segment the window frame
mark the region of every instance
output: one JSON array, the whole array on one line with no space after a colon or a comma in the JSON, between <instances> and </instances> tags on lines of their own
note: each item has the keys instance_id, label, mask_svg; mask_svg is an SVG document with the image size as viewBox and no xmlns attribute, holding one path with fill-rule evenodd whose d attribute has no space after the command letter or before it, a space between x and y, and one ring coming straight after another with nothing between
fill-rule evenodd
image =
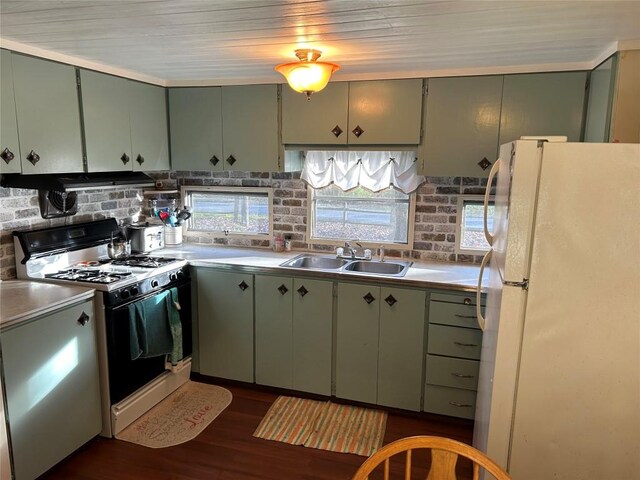
<instances>
[{"instance_id":1,"label":"window frame","mask_svg":"<svg viewBox=\"0 0 640 480\"><path fill-rule=\"evenodd\" d=\"M464 206L465 202L480 202L484 204L485 195L459 195L457 202L456 224L455 229L455 253L461 255L484 255L492 248L489 245L487 249L470 249L461 247L462 233L462 223ZM494 204L495 209L495 201L493 196L489 196L489 204Z\"/></svg>"},{"instance_id":2,"label":"window frame","mask_svg":"<svg viewBox=\"0 0 640 480\"><path fill-rule=\"evenodd\" d=\"M307 225L306 240L308 244L324 245L343 246L345 242L356 241L361 244L363 248L376 249L381 245L402 251L408 251L413 249L414 238L415 216L416 192L409 193L408 227L407 238L407 244L403 243L376 241L369 241L351 238L337 239L333 239L317 238L313 237L313 227L315 224L315 217L313 197L316 189L307 185Z\"/></svg>"},{"instance_id":3,"label":"window frame","mask_svg":"<svg viewBox=\"0 0 640 480\"><path fill-rule=\"evenodd\" d=\"M181 186L181 198L184 205L193 208L189 197L193 193L204 193L208 192L219 193L246 194L254 193L267 194L268 202L268 232L264 234L252 233L233 232L197 230L192 227L191 218L185 222L185 233L215 238L234 238L264 240L271 240L273 237L273 189L266 187L214 186L197 186Z\"/></svg>"}]
</instances>

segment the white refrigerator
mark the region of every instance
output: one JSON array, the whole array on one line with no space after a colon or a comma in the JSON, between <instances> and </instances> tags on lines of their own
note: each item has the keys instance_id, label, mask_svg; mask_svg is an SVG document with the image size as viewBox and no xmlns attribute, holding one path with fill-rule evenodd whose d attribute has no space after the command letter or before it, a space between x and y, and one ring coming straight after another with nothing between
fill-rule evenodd
<instances>
[{"instance_id":1,"label":"white refrigerator","mask_svg":"<svg viewBox=\"0 0 640 480\"><path fill-rule=\"evenodd\" d=\"M492 248L482 264L489 269L485 315L478 318L484 328L473 444L508 470L515 479L592 479L623 480L640 478L640 144L567 143L555 137L548 140L519 140L502 146L491 176L497 175L493 232L486 232Z\"/></svg>"}]
</instances>

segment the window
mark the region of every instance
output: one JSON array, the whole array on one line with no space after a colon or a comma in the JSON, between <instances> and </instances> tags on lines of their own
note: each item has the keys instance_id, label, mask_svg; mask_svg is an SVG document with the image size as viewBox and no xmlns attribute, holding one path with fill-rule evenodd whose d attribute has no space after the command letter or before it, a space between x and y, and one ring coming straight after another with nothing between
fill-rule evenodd
<instances>
[{"instance_id":1,"label":"window","mask_svg":"<svg viewBox=\"0 0 640 480\"><path fill-rule=\"evenodd\" d=\"M462 254L473 254L482 253L488 251L490 247L485 237L484 230L484 197L480 196L460 196L458 202L456 246L456 252ZM489 231L493 232L494 202L490 201L488 205L487 219Z\"/></svg>"},{"instance_id":2,"label":"window","mask_svg":"<svg viewBox=\"0 0 640 480\"><path fill-rule=\"evenodd\" d=\"M355 239L361 242L378 243L390 243L410 248L413 227L410 221L414 214L414 195L409 195L391 188L375 193L362 187L358 187L346 192L333 185L320 189L309 188L310 196L311 240L321 243L335 243Z\"/></svg>"},{"instance_id":3,"label":"window","mask_svg":"<svg viewBox=\"0 0 640 480\"><path fill-rule=\"evenodd\" d=\"M185 204L191 207L192 216L188 221L187 229L191 231L206 232L227 236L241 235L261 238L270 237L272 232L271 211L272 198L270 190L257 188L201 187L187 187L182 189Z\"/></svg>"}]
</instances>

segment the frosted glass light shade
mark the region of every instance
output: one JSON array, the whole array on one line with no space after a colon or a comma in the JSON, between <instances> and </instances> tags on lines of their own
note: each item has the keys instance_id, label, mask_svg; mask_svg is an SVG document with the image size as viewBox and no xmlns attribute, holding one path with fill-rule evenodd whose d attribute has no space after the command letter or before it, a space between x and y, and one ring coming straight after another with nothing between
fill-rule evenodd
<instances>
[{"instance_id":1,"label":"frosted glass light shade","mask_svg":"<svg viewBox=\"0 0 640 480\"><path fill-rule=\"evenodd\" d=\"M282 74L286 79L290 87L297 92L304 93L309 97L311 94L319 91L326 87L333 73L339 69L339 65L331 63L317 61L321 53L316 50L296 50L296 54L300 60L299 62L293 62L276 66L275 70Z\"/></svg>"}]
</instances>

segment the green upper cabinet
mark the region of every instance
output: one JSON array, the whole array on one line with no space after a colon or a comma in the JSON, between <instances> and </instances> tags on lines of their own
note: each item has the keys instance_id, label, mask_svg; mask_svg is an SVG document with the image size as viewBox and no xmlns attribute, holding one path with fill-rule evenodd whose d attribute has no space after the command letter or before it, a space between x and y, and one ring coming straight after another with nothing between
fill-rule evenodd
<instances>
[{"instance_id":1,"label":"green upper cabinet","mask_svg":"<svg viewBox=\"0 0 640 480\"><path fill-rule=\"evenodd\" d=\"M278 171L278 94L276 85L222 86L222 109L224 165L219 165L218 169L248 171Z\"/></svg>"},{"instance_id":2,"label":"green upper cabinet","mask_svg":"<svg viewBox=\"0 0 640 480\"><path fill-rule=\"evenodd\" d=\"M88 171L92 172L107 171L132 171L132 164L131 135L129 105L131 97L130 92L130 81L124 78L86 70L80 70L84 124Z\"/></svg>"},{"instance_id":3,"label":"green upper cabinet","mask_svg":"<svg viewBox=\"0 0 640 480\"><path fill-rule=\"evenodd\" d=\"M11 173L21 173L20 155L15 104L11 55L10 51L0 50L0 162L0 173L4 174Z\"/></svg>"},{"instance_id":4,"label":"green upper cabinet","mask_svg":"<svg viewBox=\"0 0 640 480\"><path fill-rule=\"evenodd\" d=\"M75 68L71 66L17 54L12 54L13 79L20 147L22 173L34 174L38 173L83 172L82 148L79 107Z\"/></svg>"},{"instance_id":5,"label":"green upper cabinet","mask_svg":"<svg viewBox=\"0 0 640 480\"><path fill-rule=\"evenodd\" d=\"M576 142L581 140L584 101L587 72L564 72L562 73L543 73L512 75L505 76L504 81L499 143L501 145L518 139L522 136L567 136L569 142Z\"/></svg>"},{"instance_id":6,"label":"green upper cabinet","mask_svg":"<svg viewBox=\"0 0 640 480\"><path fill-rule=\"evenodd\" d=\"M169 88L169 109L171 148L171 165L173 170L198 171L203 171L222 168L223 153L222 148L222 106L221 87L201 87L196 88Z\"/></svg>"},{"instance_id":7,"label":"green upper cabinet","mask_svg":"<svg viewBox=\"0 0 640 480\"><path fill-rule=\"evenodd\" d=\"M422 107L422 79L406 79L404 80L367 81L350 82L349 101L349 122L348 143L354 145L380 144L387 145L397 144L416 145L420 143Z\"/></svg>"},{"instance_id":8,"label":"green upper cabinet","mask_svg":"<svg viewBox=\"0 0 640 480\"><path fill-rule=\"evenodd\" d=\"M166 115L166 102L163 88L97 72L81 70L81 84L88 172L107 171L124 171L141 170L148 171L169 169L168 134Z\"/></svg>"},{"instance_id":9,"label":"green upper cabinet","mask_svg":"<svg viewBox=\"0 0 640 480\"><path fill-rule=\"evenodd\" d=\"M584 142L608 142L610 135L611 118L613 103L617 58L612 56L591 72L589 79L589 90L586 117L585 132Z\"/></svg>"},{"instance_id":10,"label":"green upper cabinet","mask_svg":"<svg viewBox=\"0 0 640 480\"><path fill-rule=\"evenodd\" d=\"M303 145L326 144L346 145L348 138L348 108L349 82L331 82L321 91L313 94L309 101L305 95L295 91L286 85L282 86L282 143Z\"/></svg>"},{"instance_id":11,"label":"green upper cabinet","mask_svg":"<svg viewBox=\"0 0 640 480\"><path fill-rule=\"evenodd\" d=\"M427 98L425 111L424 168L429 176L485 176L489 172L478 164L484 159L493 162L497 153L500 122L500 113L502 98L503 76L481 76L473 77L434 78L428 80Z\"/></svg>"},{"instance_id":12,"label":"green upper cabinet","mask_svg":"<svg viewBox=\"0 0 640 480\"><path fill-rule=\"evenodd\" d=\"M231 170L254 171L276 171L278 167L278 112L277 85L255 85L248 86L189 88L172 88L169 92L169 101L172 169L177 170Z\"/></svg>"},{"instance_id":13,"label":"green upper cabinet","mask_svg":"<svg viewBox=\"0 0 640 480\"><path fill-rule=\"evenodd\" d=\"M170 169L168 135L166 93L163 87L132 81L130 85L130 117L133 171L157 171Z\"/></svg>"},{"instance_id":14,"label":"green upper cabinet","mask_svg":"<svg viewBox=\"0 0 640 480\"><path fill-rule=\"evenodd\" d=\"M287 86L283 86L282 113L282 144L317 145L415 145L420 143L422 104L422 79L409 79L407 80L389 80L329 83L323 91L312 95L309 101L304 95L293 91Z\"/></svg>"}]
</instances>

